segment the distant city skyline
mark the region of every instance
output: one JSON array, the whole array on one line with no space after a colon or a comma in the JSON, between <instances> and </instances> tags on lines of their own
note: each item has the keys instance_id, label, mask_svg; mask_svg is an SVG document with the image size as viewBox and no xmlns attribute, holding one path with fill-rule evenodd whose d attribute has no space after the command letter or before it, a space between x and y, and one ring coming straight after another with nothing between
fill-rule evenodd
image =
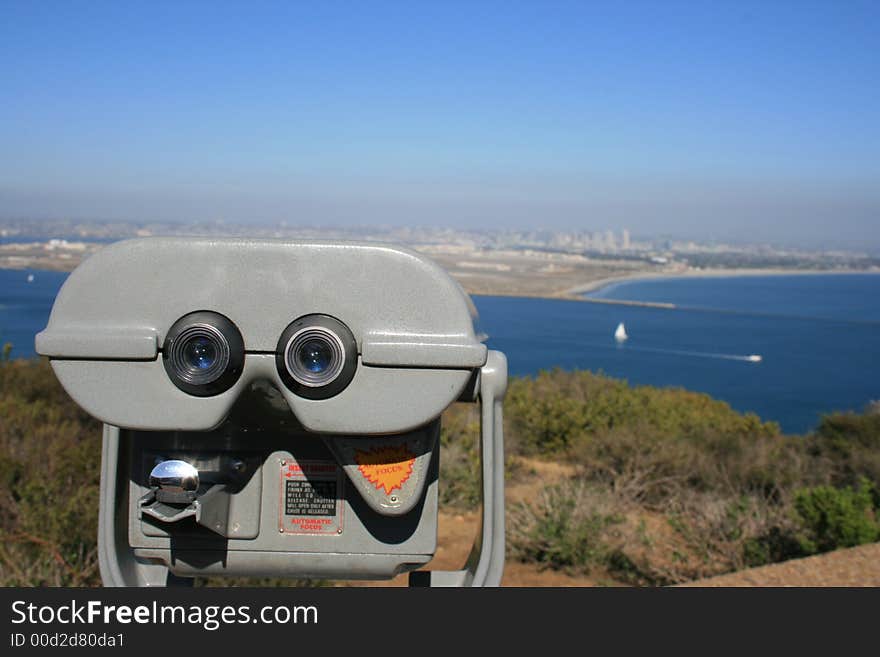
<instances>
[{"instance_id":1,"label":"distant city skyline","mask_svg":"<svg viewBox=\"0 0 880 657\"><path fill-rule=\"evenodd\" d=\"M617 231L691 239L880 250L880 4L875 2L585 3L380 3L365 5L270 3L33 3L7 0L0 32L0 218L168 221L290 222L305 225L377 225Z\"/></svg>"},{"instance_id":2,"label":"distant city skyline","mask_svg":"<svg viewBox=\"0 0 880 657\"><path fill-rule=\"evenodd\" d=\"M288 239L335 239L391 242L416 246L446 248L496 252L501 250L553 252L591 256L618 255L626 259L650 259L654 256L706 254L738 255L748 259L770 259L788 266L816 265L857 270L880 268L880 250L865 245L837 248L827 245L801 247L781 242L703 240L671 234L632 233L628 228L581 228L558 229L543 227L512 228L508 227L456 227L437 225L351 225L305 224L288 221L272 222L205 221L201 222L115 221L60 219L6 219L0 216L0 252L5 244L16 251L15 245L40 245L51 252L54 247L79 249L79 245L102 244L135 237L170 236L242 237ZM744 267L741 258L733 266Z\"/></svg>"}]
</instances>

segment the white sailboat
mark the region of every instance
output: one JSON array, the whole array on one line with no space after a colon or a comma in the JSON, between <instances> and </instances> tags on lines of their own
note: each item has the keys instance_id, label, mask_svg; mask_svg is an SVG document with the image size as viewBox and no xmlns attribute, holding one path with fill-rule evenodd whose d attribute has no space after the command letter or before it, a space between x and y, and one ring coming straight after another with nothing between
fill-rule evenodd
<instances>
[{"instance_id":1,"label":"white sailboat","mask_svg":"<svg viewBox=\"0 0 880 657\"><path fill-rule=\"evenodd\" d=\"M614 337L617 342L623 342L627 340L628 336L623 322L618 324L618 325L614 333Z\"/></svg>"},{"instance_id":2,"label":"white sailboat","mask_svg":"<svg viewBox=\"0 0 880 657\"><path fill-rule=\"evenodd\" d=\"M35 277L34 276L33 274L28 274L27 278L27 282L30 283L32 283L33 282Z\"/></svg>"}]
</instances>

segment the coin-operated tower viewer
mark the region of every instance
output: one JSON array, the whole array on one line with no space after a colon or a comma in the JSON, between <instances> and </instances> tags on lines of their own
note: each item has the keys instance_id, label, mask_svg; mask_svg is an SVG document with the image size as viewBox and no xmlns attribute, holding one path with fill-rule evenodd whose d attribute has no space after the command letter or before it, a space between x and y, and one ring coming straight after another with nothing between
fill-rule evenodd
<instances>
[{"instance_id":1,"label":"coin-operated tower viewer","mask_svg":"<svg viewBox=\"0 0 880 657\"><path fill-rule=\"evenodd\" d=\"M384 579L409 571L411 583L439 586L499 585L504 557L502 401L507 385L506 358L498 351L489 351L475 332L472 301L442 269L419 254L392 246L358 243L153 238L113 243L73 271L58 295L46 329L36 336L36 352L49 358L60 383L78 404L104 423L99 519L99 556L102 579L107 586L158 586L197 576L265 576L303 578ZM481 406L482 520L470 559L457 571L425 570L436 549L440 414L457 399Z\"/></svg>"}]
</instances>

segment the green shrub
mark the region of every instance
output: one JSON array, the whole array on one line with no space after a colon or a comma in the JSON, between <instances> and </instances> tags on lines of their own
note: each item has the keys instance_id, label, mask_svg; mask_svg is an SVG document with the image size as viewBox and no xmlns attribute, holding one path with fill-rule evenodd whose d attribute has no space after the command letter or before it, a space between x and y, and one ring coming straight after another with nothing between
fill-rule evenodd
<instances>
[{"instance_id":1,"label":"green shrub","mask_svg":"<svg viewBox=\"0 0 880 657\"><path fill-rule=\"evenodd\" d=\"M800 490L795 494L794 507L803 527L799 539L803 551L809 554L828 551L872 542L880 538L880 527L874 517L873 509L872 484L863 478L857 490L849 487L839 489L829 486L822 486Z\"/></svg>"},{"instance_id":2,"label":"green shrub","mask_svg":"<svg viewBox=\"0 0 880 657\"><path fill-rule=\"evenodd\" d=\"M667 437L696 439L708 434L723 436L775 436L780 434L778 424L761 422L754 414L741 414L733 411L727 403L712 399L708 395L671 388L659 388L647 386L630 386L625 382L587 371L543 371L536 376L513 379L509 386L505 407L505 429L511 443L520 453L546 455L559 454L597 434L625 428Z\"/></svg>"},{"instance_id":3,"label":"green shrub","mask_svg":"<svg viewBox=\"0 0 880 657\"><path fill-rule=\"evenodd\" d=\"M805 555L802 545L795 533L786 525L773 525L757 536L749 538L743 543L742 558L744 567L756 567L800 557Z\"/></svg>"},{"instance_id":4,"label":"green shrub","mask_svg":"<svg viewBox=\"0 0 880 657\"><path fill-rule=\"evenodd\" d=\"M828 479L827 483L840 487L857 487L862 477L874 482L880 482L880 414L869 407L865 414L841 413L824 416L814 434L807 439L807 446L814 463Z\"/></svg>"}]
</instances>

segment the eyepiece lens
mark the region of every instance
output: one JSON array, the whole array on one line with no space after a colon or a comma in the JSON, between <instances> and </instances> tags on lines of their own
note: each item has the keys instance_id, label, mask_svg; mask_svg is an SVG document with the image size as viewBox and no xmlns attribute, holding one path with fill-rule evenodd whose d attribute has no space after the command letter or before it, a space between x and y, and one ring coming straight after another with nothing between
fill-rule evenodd
<instances>
[{"instance_id":1,"label":"eyepiece lens","mask_svg":"<svg viewBox=\"0 0 880 657\"><path fill-rule=\"evenodd\" d=\"M299 348L297 355L299 361L304 368L308 371L316 374L320 374L328 369L333 361L334 353L332 347L326 340L320 339L311 339L304 342Z\"/></svg>"},{"instance_id":2,"label":"eyepiece lens","mask_svg":"<svg viewBox=\"0 0 880 657\"><path fill-rule=\"evenodd\" d=\"M244 343L240 332L233 322L223 315L210 311L197 311L180 317L169 329L162 347L162 358L165 369L173 384L188 394L199 397L206 397L219 394L227 390L235 384L243 370L245 354Z\"/></svg>"},{"instance_id":3,"label":"eyepiece lens","mask_svg":"<svg viewBox=\"0 0 880 657\"><path fill-rule=\"evenodd\" d=\"M285 349L285 359L287 371L293 379L301 385L308 387L317 387L326 386L338 377L344 365L345 351L342 341L332 330L319 326L310 326L300 330L291 337Z\"/></svg>"},{"instance_id":4,"label":"eyepiece lens","mask_svg":"<svg viewBox=\"0 0 880 657\"><path fill-rule=\"evenodd\" d=\"M229 365L231 353L227 338L218 330L209 324L194 324L184 329L172 345L170 355L171 367L178 379L190 385L207 385L219 379L224 373Z\"/></svg>"},{"instance_id":5,"label":"eyepiece lens","mask_svg":"<svg viewBox=\"0 0 880 657\"><path fill-rule=\"evenodd\" d=\"M302 316L290 323L281 334L277 343L275 355L277 372L285 386L297 396L313 400L327 399L341 393L353 379L357 366L358 349L356 341L350 329L338 319L325 314L312 314Z\"/></svg>"},{"instance_id":6,"label":"eyepiece lens","mask_svg":"<svg viewBox=\"0 0 880 657\"><path fill-rule=\"evenodd\" d=\"M186 363L195 369L202 370L208 370L215 364L217 357L217 349L215 344L209 339L202 337L195 337L187 342L184 346L183 353Z\"/></svg>"}]
</instances>

